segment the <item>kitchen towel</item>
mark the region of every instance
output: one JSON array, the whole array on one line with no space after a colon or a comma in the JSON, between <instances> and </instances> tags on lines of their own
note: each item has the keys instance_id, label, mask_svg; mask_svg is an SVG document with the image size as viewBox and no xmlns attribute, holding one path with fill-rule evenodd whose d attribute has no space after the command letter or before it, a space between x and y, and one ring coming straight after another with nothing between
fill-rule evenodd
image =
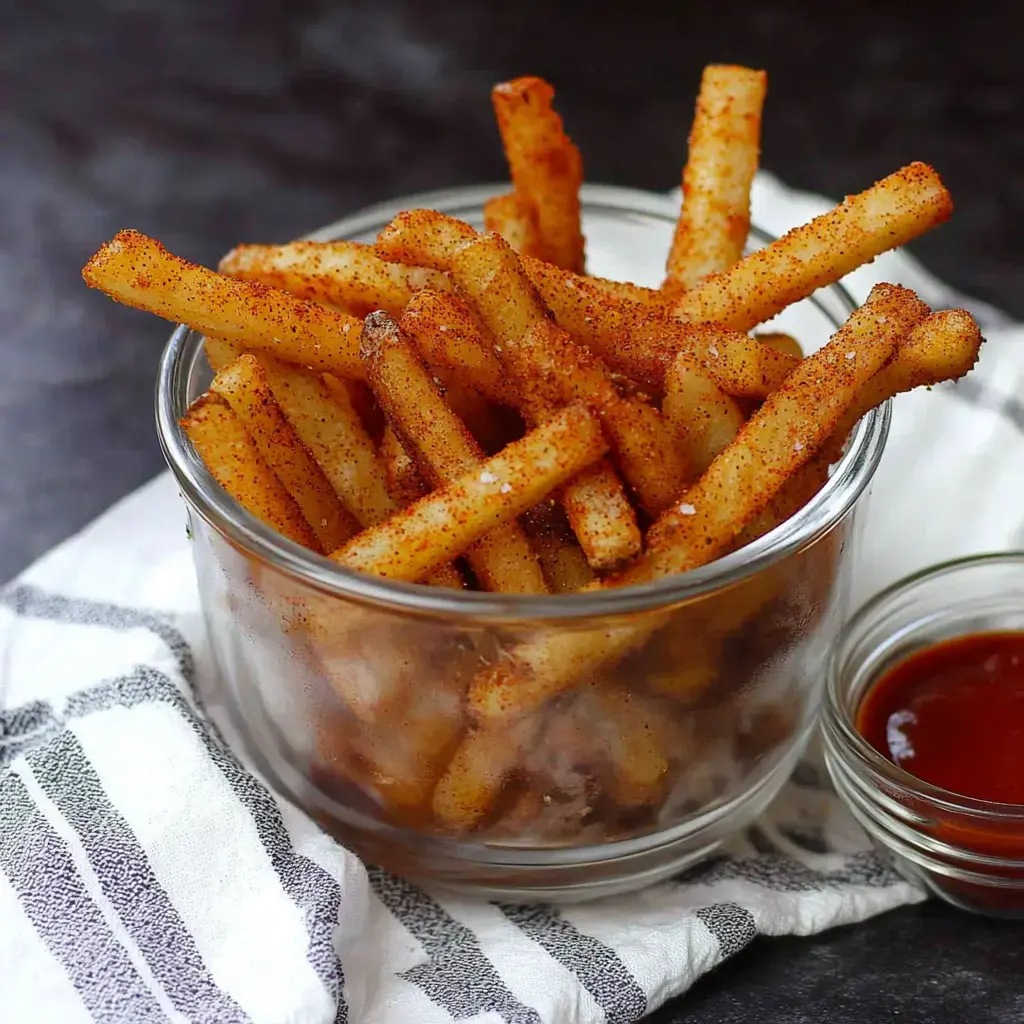
<instances>
[{"instance_id":1,"label":"kitchen towel","mask_svg":"<svg viewBox=\"0 0 1024 1024\"><path fill-rule=\"evenodd\" d=\"M637 1020L759 935L809 934L924 898L885 865L830 790L818 763L809 757L764 816L715 860L643 892L565 908L506 905L426 891L362 863L261 782L221 738L197 696L215 676L204 634L180 499L166 474L129 497L0 591L0 1020L61 1024L149 1021L391 1024L449 1022L586 1024ZM906 572L958 555L1024 544L1024 404L1024 331L996 311L954 295L905 254L892 254L853 274L847 284L860 300L875 280L896 280L917 289L933 306L969 305L988 336L979 367L963 383L897 399L890 442L876 480L854 582L858 601ZM754 221L775 234L828 208L826 199L795 193L763 173L754 189Z\"/></svg>"}]
</instances>

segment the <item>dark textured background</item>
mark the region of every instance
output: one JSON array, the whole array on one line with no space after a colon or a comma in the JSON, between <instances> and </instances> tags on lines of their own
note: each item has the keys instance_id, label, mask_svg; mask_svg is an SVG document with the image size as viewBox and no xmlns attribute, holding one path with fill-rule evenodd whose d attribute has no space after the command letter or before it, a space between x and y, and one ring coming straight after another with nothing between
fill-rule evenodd
<instances>
[{"instance_id":1,"label":"dark textured background","mask_svg":"<svg viewBox=\"0 0 1024 1024\"><path fill-rule=\"evenodd\" d=\"M138 227L190 258L211 262L237 240L286 240L377 199L410 191L492 179L505 175L486 92L495 79L530 72L551 77L570 130L584 152L588 179L661 190L676 184L700 68L710 60L747 62L770 70L763 164L792 184L837 196L859 189L913 158L933 162L959 203L955 221L913 247L931 268L962 289L1024 317L1022 72L1015 2L682 4L571 2L314 2L310 0L70 0L0 1L0 317L3 351L0 389L0 577L7 577L161 468L152 426L152 381L166 327L86 291L77 273L92 249L122 226ZM1024 928L975 920L930 904L812 939L761 940L654 1019L658 1021L1024 1021Z\"/></svg>"}]
</instances>

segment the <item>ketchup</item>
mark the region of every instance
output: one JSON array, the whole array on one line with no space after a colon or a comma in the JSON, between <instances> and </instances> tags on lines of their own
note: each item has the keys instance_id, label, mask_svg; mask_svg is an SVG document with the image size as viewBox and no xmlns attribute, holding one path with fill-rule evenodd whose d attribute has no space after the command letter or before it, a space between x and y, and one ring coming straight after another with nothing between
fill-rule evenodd
<instances>
[{"instance_id":1,"label":"ketchup","mask_svg":"<svg viewBox=\"0 0 1024 1024\"><path fill-rule=\"evenodd\" d=\"M1024 806L1024 633L995 632L963 636L928 647L898 663L873 684L857 711L856 730L883 756L919 779L962 796Z\"/></svg>"}]
</instances>

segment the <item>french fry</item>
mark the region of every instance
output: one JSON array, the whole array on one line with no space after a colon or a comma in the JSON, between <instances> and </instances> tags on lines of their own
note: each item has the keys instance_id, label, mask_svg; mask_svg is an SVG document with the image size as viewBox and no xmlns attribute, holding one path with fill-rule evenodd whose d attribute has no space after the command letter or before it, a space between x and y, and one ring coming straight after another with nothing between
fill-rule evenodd
<instances>
[{"instance_id":1,"label":"french fry","mask_svg":"<svg viewBox=\"0 0 1024 1024\"><path fill-rule=\"evenodd\" d=\"M759 162L761 115L768 80L764 72L732 65L709 65L704 69L689 141L689 152L682 179L683 203L667 262L664 289L669 293L691 289L705 276L728 269L741 257L750 227L750 188Z\"/></svg>"},{"instance_id":2,"label":"french fry","mask_svg":"<svg viewBox=\"0 0 1024 1024\"><path fill-rule=\"evenodd\" d=\"M341 503L324 474L293 429L274 397L265 370L252 354L244 354L216 374L210 390L224 399L247 428L263 458L295 500L325 552L335 550L358 531L358 523Z\"/></svg>"},{"instance_id":3,"label":"french fry","mask_svg":"<svg viewBox=\"0 0 1024 1024\"><path fill-rule=\"evenodd\" d=\"M758 332L754 336L757 341L771 347L784 354L799 360L804 358L804 353L800 344L794 337L783 332L773 332Z\"/></svg>"},{"instance_id":4,"label":"french fry","mask_svg":"<svg viewBox=\"0 0 1024 1024\"><path fill-rule=\"evenodd\" d=\"M447 267L451 254L461 243L472 239L476 233L472 227L464 222L436 211L421 209L400 212L379 234L374 250L380 257L395 266L398 274L401 267L424 267L442 271ZM667 298L659 290L590 275L579 274L529 255L523 255L521 263L537 288L543 279L546 288L571 289L582 285L600 298L629 301L654 310L665 310Z\"/></svg>"},{"instance_id":5,"label":"french fry","mask_svg":"<svg viewBox=\"0 0 1024 1024\"><path fill-rule=\"evenodd\" d=\"M392 579L416 582L459 554L491 530L507 524L585 468L599 460L607 449L598 421L584 406L570 406L459 480L423 498L384 523L364 531L330 557L351 568Z\"/></svg>"},{"instance_id":6,"label":"french fry","mask_svg":"<svg viewBox=\"0 0 1024 1024\"><path fill-rule=\"evenodd\" d=\"M612 797L619 806L626 808L654 804L661 795L668 771L668 760L662 740L665 729L665 712L650 701L620 686L606 685L595 689L595 698L605 726L603 737L611 765L609 786Z\"/></svg>"},{"instance_id":7,"label":"french fry","mask_svg":"<svg viewBox=\"0 0 1024 1024\"><path fill-rule=\"evenodd\" d=\"M639 301L627 292L637 286L616 286L623 294L614 294L598 279L571 274L549 264L523 258L520 263L559 325L618 371L657 390L662 387L666 370L679 351L690 352L714 377L721 388L731 395L761 399L777 387L798 361L739 332L714 323L688 323L668 314L657 291L641 290L656 298ZM447 270L454 254L477 236L470 226L454 218L429 210L413 210L398 214L379 235L376 249L383 259ZM468 381L497 401L477 377Z\"/></svg>"},{"instance_id":8,"label":"french fry","mask_svg":"<svg viewBox=\"0 0 1024 1024\"><path fill-rule=\"evenodd\" d=\"M455 295L424 289L415 294L406 306L400 321L403 332L408 335L424 360L433 367L451 370L464 382L492 401L516 408L519 400L514 390L510 387L501 364L494 354L489 341L471 313Z\"/></svg>"},{"instance_id":9,"label":"french fry","mask_svg":"<svg viewBox=\"0 0 1024 1024\"><path fill-rule=\"evenodd\" d=\"M257 282L236 280L171 255L160 243L135 231L122 231L91 258L82 271L86 283L124 304L147 311L176 323L186 323L194 330L276 356L287 361L348 377L358 377L363 368L357 354L361 321Z\"/></svg>"},{"instance_id":10,"label":"french fry","mask_svg":"<svg viewBox=\"0 0 1024 1024\"><path fill-rule=\"evenodd\" d=\"M264 354L258 357L274 397L299 439L309 452L346 508L362 527L371 526L383 521L399 509L388 492L383 468L375 448L346 392L329 388L320 375L285 363Z\"/></svg>"},{"instance_id":11,"label":"french fry","mask_svg":"<svg viewBox=\"0 0 1024 1024\"><path fill-rule=\"evenodd\" d=\"M888 250L903 245L949 218L953 201L934 170L923 163L912 163L801 227L797 227L768 246L749 255L724 272L711 276L679 298L672 308L677 318L693 321L714 321L743 332L774 317L783 309L834 282Z\"/></svg>"},{"instance_id":12,"label":"french fry","mask_svg":"<svg viewBox=\"0 0 1024 1024\"><path fill-rule=\"evenodd\" d=\"M206 337L204 341L204 350L208 361L215 374L219 372L245 352L241 345L223 340L215 337Z\"/></svg>"},{"instance_id":13,"label":"french fry","mask_svg":"<svg viewBox=\"0 0 1024 1024\"><path fill-rule=\"evenodd\" d=\"M563 512L554 502L546 502L535 506L524 515L522 524L538 557L546 580L554 593L571 593L591 583L595 577L583 551L576 541Z\"/></svg>"},{"instance_id":14,"label":"french fry","mask_svg":"<svg viewBox=\"0 0 1024 1024\"><path fill-rule=\"evenodd\" d=\"M581 227L579 194L583 175L582 160L578 150L565 134L561 119L551 106L555 90L546 82L536 77L524 77L494 86L492 100L515 192L535 209L543 251L548 261L572 271L582 272L584 264L584 241Z\"/></svg>"},{"instance_id":15,"label":"french fry","mask_svg":"<svg viewBox=\"0 0 1024 1024\"><path fill-rule=\"evenodd\" d=\"M294 500L260 454L242 422L219 396L206 395L193 404L180 423L206 467L222 487L251 514L276 530L287 538L318 552L322 551L320 543Z\"/></svg>"},{"instance_id":16,"label":"french fry","mask_svg":"<svg viewBox=\"0 0 1024 1024\"><path fill-rule=\"evenodd\" d=\"M386 483L389 493L399 506L404 508L427 494L429 490L418 469L415 462L405 449L393 427L387 425L382 439L380 454L384 462Z\"/></svg>"},{"instance_id":17,"label":"french fry","mask_svg":"<svg viewBox=\"0 0 1024 1024\"><path fill-rule=\"evenodd\" d=\"M361 353L367 364L367 378L394 429L423 468L424 473L437 488L452 484L467 474L480 469L485 459L484 453L457 415L452 411L414 349L402 335L398 324L384 312L369 314L363 332ZM538 560L521 528L514 522L485 535L465 552L470 565L484 589L509 593L540 594L549 593Z\"/></svg>"},{"instance_id":18,"label":"french fry","mask_svg":"<svg viewBox=\"0 0 1024 1024\"><path fill-rule=\"evenodd\" d=\"M894 285L879 285L823 349L804 360L780 388L771 395L675 507L662 515L647 536L647 552L632 566L604 585L609 586L640 584L695 568L715 559L823 443L867 380L890 359L899 338L928 314L927 308L912 292ZM494 724L526 715L600 666L624 657L668 620L664 613L651 613L627 625L602 630L564 631L515 648L508 659L480 673L469 686L469 709L477 721Z\"/></svg>"},{"instance_id":19,"label":"french fry","mask_svg":"<svg viewBox=\"0 0 1024 1024\"><path fill-rule=\"evenodd\" d=\"M413 294L421 289L447 290L450 286L445 275L427 268L400 267L381 260L370 245L349 241L315 242L297 241L282 245L241 245L232 250L220 261L219 272L241 280L256 281L312 301L328 303L354 316L363 317L374 310L383 309L395 315L400 314Z\"/></svg>"},{"instance_id":20,"label":"french fry","mask_svg":"<svg viewBox=\"0 0 1024 1024\"><path fill-rule=\"evenodd\" d=\"M687 353L680 353L673 362L665 376L665 393L662 406L664 416L674 428L695 476L702 474L713 460L734 438L744 423L745 418L742 410L735 400L722 390L708 372Z\"/></svg>"},{"instance_id":21,"label":"french fry","mask_svg":"<svg viewBox=\"0 0 1024 1024\"><path fill-rule=\"evenodd\" d=\"M540 722L527 720L496 730L470 730L462 739L437 784L432 797L432 813L439 824L453 831L464 832L479 824L492 808L518 766L522 753L540 730Z\"/></svg>"},{"instance_id":22,"label":"french fry","mask_svg":"<svg viewBox=\"0 0 1024 1024\"><path fill-rule=\"evenodd\" d=\"M483 206L485 231L499 233L517 253L541 259L544 254L537 217L536 209L518 193L514 192L490 198Z\"/></svg>"},{"instance_id":23,"label":"french fry","mask_svg":"<svg viewBox=\"0 0 1024 1024\"><path fill-rule=\"evenodd\" d=\"M859 420L870 410L901 393L962 377L975 365L982 341L981 333L971 314L961 308L934 312L899 340L893 359L864 384L853 402L845 411L820 451L790 479L766 507L742 532L735 547L743 546L789 519L819 491L828 478L829 465L839 460L844 445Z\"/></svg>"},{"instance_id":24,"label":"french fry","mask_svg":"<svg viewBox=\"0 0 1024 1024\"><path fill-rule=\"evenodd\" d=\"M574 345L566 333L552 323L541 300L522 269L517 256L499 235L480 235L461 245L451 256L449 272L494 338L494 351L516 383L528 415L537 422L568 401L586 401L599 415L615 451L623 474L646 508L655 514L668 506L679 494L688 480L688 471L668 426L653 407L640 400L621 397L604 365L586 350Z\"/></svg>"},{"instance_id":25,"label":"french fry","mask_svg":"<svg viewBox=\"0 0 1024 1024\"><path fill-rule=\"evenodd\" d=\"M578 279L570 283L563 273L547 265L538 266L524 260L524 268L560 326L625 375L655 389L663 388L666 371L681 351L697 361L728 395L762 399L779 385L798 362L794 355L767 346L744 334L715 323L681 322L655 303L636 301L627 296L613 298L595 288L591 279Z\"/></svg>"}]
</instances>

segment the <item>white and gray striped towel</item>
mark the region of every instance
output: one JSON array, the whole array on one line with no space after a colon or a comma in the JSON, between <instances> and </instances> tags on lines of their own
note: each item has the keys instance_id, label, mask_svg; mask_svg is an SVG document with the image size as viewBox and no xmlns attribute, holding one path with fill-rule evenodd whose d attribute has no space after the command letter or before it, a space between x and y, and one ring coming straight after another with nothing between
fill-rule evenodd
<instances>
[{"instance_id":1,"label":"white and gray striped towel","mask_svg":"<svg viewBox=\"0 0 1024 1024\"><path fill-rule=\"evenodd\" d=\"M212 678L179 498L166 475L129 497L78 536L50 553L0 594L0 1020L26 1022L332 1022L627 1022L636 1020L761 934L808 934L923 898L879 861L809 760L768 813L717 861L645 892L567 908L528 908L431 894L361 863L263 785L217 737L195 695ZM979 371L963 385L898 400L891 443L876 483L856 584L859 598L922 564L964 553L1021 546L1024 513L1019 481L1024 480L1024 331L974 303L989 338ZM755 221L778 232L829 205L760 177L755 196ZM902 280L937 306L959 302L905 256L891 256L855 274L850 285L861 298L875 279Z\"/></svg>"}]
</instances>

